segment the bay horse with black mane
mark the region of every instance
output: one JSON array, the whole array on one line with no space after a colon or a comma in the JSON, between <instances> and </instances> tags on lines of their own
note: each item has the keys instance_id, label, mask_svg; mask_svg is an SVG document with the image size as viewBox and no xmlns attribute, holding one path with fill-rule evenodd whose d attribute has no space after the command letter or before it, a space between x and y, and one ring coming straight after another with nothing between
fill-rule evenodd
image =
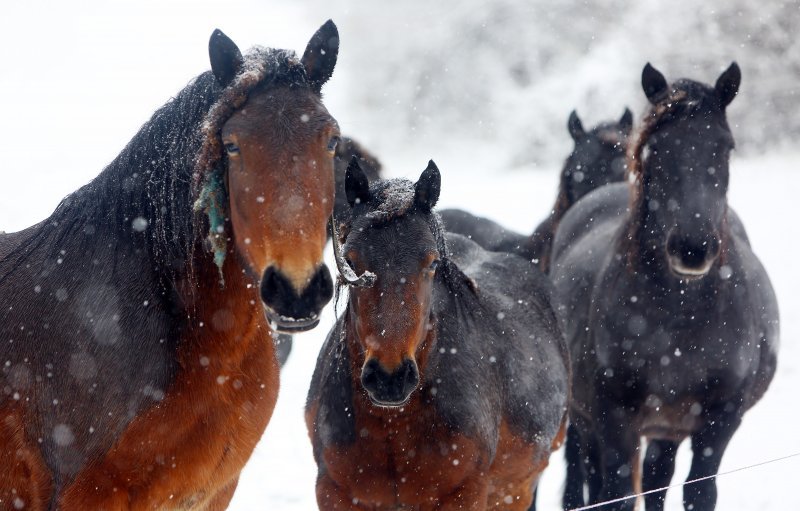
<instances>
[{"instance_id":1,"label":"bay horse with black mane","mask_svg":"<svg viewBox=\"0 0 800 511\"><path fill-rule=\"evenodd\" d=\"M514 255L488 252L461 235L444 235L438 215L432 211L440 192L440 174L432 161L415 184L403 179L370 183L354 158L344 181L351 212L342 232L345 273L375 274L374 282L350 290L347 307L331 331L319 355L306 406L306 420L318 465L317 502L323 510L363 510L386 509L449 510L528 509L538 477L565 435L569 364L564 340L550 302L550 283L532 264Z\"/></svg>"},{"instance_id":2,"label":"bay horse with black mane","mask_svg":"<svg viewBox=\"0 0 800 511\"><path fill-rule=\"evenodd\" d=\"M0 509L42 510L225 509L236 487L238 476L269 421L280 384L270 325L293 332L314 327L321 308L332 298L333 284L322 257L334 197L333 154L339 135L337 124L321 103L320 89L333 72L338 52L338 32L330 20L313 35L301 59L288 50L255 48L243 56L232 40L217 29L208 43L212 71L201 74L154 114L113 162L96 179L65 198L49 218L21 232L0 235L0 448L5 456L0 476Z\"/></svg>"},{"instance_id":3,"label":"bay horse with black mane","mask_svg":"<svg viewBox=\"0 0 800 511\"><path fill-rule=\"evenodd\" d=\"M632 112L627 108L617 122L602 122L589 131L585 130L577 114L573 109L568 120L568 130L574 142L573 150L566 160L561 172L556 200L547 218L541 222L530 236L520 234L486 218L478 217L460 209L447 209L440 211L446 230L464 235L488 250L513 253L534 262L546 273L549 269L550 251L554 232L560 220L569 208L582 197L596 188L612 182L623 181L625 173L625 159L628 137L632 127Z\"/></svg>"},{"instance_id":4,"label":"bay horse with black mane","mask_svg":"<svg viewBox=\"0 0 800 511\"><path fill-rule=\"evenodd\" d=\"M729 178L729 155L735 143L726 118L726 108L736 96L742 75L735 62L710 86L684 78L669 85L663 75L648 64L642 72L642 85L651 106L629 151L630 184L611 184L596 190L574 205L562 219L555 236L551 274L558 295L574 369L568 440L568 473L563 505L569 510L584 504L584 482L588 483L590 504L667 486L673 474L676 450L681 441L690 437L693 455L688 479L708 478L684 487L684 508L695 511L714 510L717 496L715 478L725 451L747 410L762 397L774 375L779 338L779 317L775 295L765 270L753 252L740 221L726 200ZM644 497L647 511L663 509L665 492L655 492ZM635 502L632 498L602 508L631 511ZM649 441L641 467L639 449L641 437Z\"/></svg>"}]
</instances>

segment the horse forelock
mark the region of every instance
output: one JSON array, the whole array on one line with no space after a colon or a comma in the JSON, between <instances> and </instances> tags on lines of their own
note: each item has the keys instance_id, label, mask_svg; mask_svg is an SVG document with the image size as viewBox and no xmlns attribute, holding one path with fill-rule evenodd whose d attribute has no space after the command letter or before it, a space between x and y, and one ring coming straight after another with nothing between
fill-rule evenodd
<instances>
[{"instance_id":1,"label":"horse forelock","mask_svg":"<svg viewBox=\"0 0 800 511\"><path fill-rule=\"evenodd\" d=\"M308 80L304 68L294 52L290 50L274 49L255 46L246 55L241 69L230 85L225 88L209 111L201 127L202 146L197 154L193 176L193 193L197 198L210 173L217 170L223 158L221 135L221 128L233 114L245 104L251 92L260 87L279 84L298 85L308 85Z\"/></svg>"}]
</instances>

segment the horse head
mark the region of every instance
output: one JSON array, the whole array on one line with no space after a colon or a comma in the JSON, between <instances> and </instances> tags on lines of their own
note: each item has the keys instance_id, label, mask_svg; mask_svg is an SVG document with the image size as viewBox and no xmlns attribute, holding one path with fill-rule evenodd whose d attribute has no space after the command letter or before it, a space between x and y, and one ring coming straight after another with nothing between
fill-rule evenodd
<instances>
[{"instance_id":1,"label":"horse head","mask_svg":"<svg viewBox=\"0 0 800 511\"><path fill-rule=\"evenodd\" d=\"M432 160L415 184L405 180L380 181L371 185L355 157L346 171L345 188L348 202L352 210L352 219L345 233L343 249L347 264L357 273L372 272L376 277L371 286L351 287L348 319L363 357L360 381L373 403L380 406L397 407L406 403L420 383L420 354L433 333L432 306L435 275L444 255L444 243L438 220L432 210L438 199L440 188L440 174Z\"/></svg>"},{"instance_id":2,"label":"horse head","mask_svg":"<svg viewBox=\"0 0 800 511\"><path fill-rule=\"evenodd\" d=\"M720 255L726 218L730 152L734 147L734 140L726 116L726 108L736 96L741 78L740 69L735 62L719 76L714 87L684 78L669 85L663 75L648 63L642 72L642 86L651 106L637 144L633 149L632 169L640 190L642 212L652 233L661 240L657 245L663 247L668 266L673 274L686 281L706 275Z\"/></svg>"},{"instance_id":3,"label":"horse head","mask_svg":"<svg viewBox=\"0 0 800 511\"><path fill-rule=\"evenodd\" d=\"M631 111L627 107L618 122L603 122L587 132L576 112L572 111L568 120L568 130L574 142L574 148L565 163L562 173L561 186L569 205L573 204L586 194L599 187L612 182L618 182L624 179L627 142L633 124Z\"/></svg>"},{"instance_id":4,"label":"horse head","mask_svg":"<svg viewBox=\"0 0 800 511\"><path fill-rule=\"evenodd\" d=\"M323 262L323 253L326 242L326 223L331 214L334 202L333 155L340 137L338 125L322 103L320 91L333 72L338 52L338 33L334 24L328 20L312 37L301 59L289 54L275 63L281 71L253 86L246 83L258 76L260 70L243 57L236 45L218 29L211 35L209 49L212 71L218 83L232 98L235 108L216 129L224 164L223 183L232 235L227 235L247 272L260 279L260 292L267 317L282 331L300 331L312 328L317 324L319 311L332 298L333 286L329 271ZM208 214L213 227L224 232L224 225L215 226L213 215ZM246 90L240 99L236 99L237 90ZM211 126L216 113L211 110Z\"/></svg>"}]
</instances>

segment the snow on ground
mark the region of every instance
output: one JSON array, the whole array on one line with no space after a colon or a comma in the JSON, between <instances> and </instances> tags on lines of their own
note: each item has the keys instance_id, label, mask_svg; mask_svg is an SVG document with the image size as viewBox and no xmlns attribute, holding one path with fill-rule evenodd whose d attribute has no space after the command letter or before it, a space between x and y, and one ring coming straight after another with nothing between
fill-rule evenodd
<instances>
[{"instance_id":1,"label":"snow on ground","mask_svg":"<svg viewBox=\"0 0 800 511\"><path fill-rule=\"evenodd\" d=\"M461 207L490 217L522 232L530 232L553 202L559 165L546 155L567 153L570 144L565 128L536 130L537 146L546 152L545 158L518 158L529 132L516 137L506 129L486 143L464 134L470 125L454 125L450 116L439 118L432 102L422 120L441 124L442 129L426 130L409 127L402 94L373 95L363 104L358 92L364 72L373 80L382 73L368 68L399 57L403 41L414 39L419 24L431 21L426 11L398 21L407 31L393 27L378 47L398 54L384 54L367 62L360 59L373 48L365 42L382 30L366 26L373 14L384 24L403 14L399 8L385 12L350 10L343 2L302 4L285 0L269 2L250 0L222 4L208 0L164 2L149 0L81 3L83 8L35 0L8 4L0 21L0 137L0 230L17 230L48 216L62 196L91 179L113 158L150 114L195 75L207 67L206 40L215 26L224 30L244 49L256 43L302 50L313 31L328 17L342 22L342 55L333 78L325 90L326 103L345 131L376 149L391 175L416 179L430 157L435 159L444 176L440 207ZM764 156L751 151L746 158L736 158L732 164L730 201L742 217L753 244L771 276L782 312L782 345L778 373L767 395L746 417L723 462L723 472L800 451L797 429L800 380L800 291L800 265L795 263L800 247L793 209L800 190L800 149L772 150ZM245 471L231 509L241 511L261 509L297 511L315 509L314 486L316 471L303 419L305 397L318 350L334 316L329 306L318 329L295 338L294 350L282 374L282 388L273 419ZM719 509L779 510L794 506L794 482L800 472L800 457L720 477ZM611 74L621 71L636 81L642 62L627 57L583 63L580 75L571 75L567 63L561 66L563 84L553 77L545 82L548 94L524 106L532 127L538 125L538 111L546 112L551 126L563 126L572 106L582 112L591 98L579 94L581 80L620 80ZM555 454L541 484L540 509L557 509L563 477L562 453ZM627 86L638 94L620 102L593 98L585 124L601 121L603 115L618 117L626 101L639 113L643 100L635 84ZM425 34L452 29L449 13L443 8ZM669 72L690 72L708 81L719 69L671 66ZM689 471L686 449L680 454L675 482ZM540 165L511 168L513 161L551 161ZM668 504L668 510L682 509L677 493ZM714 50L714 66L724 66L720 49ZM597 52L607 57L613 53L600 40ZM734 116L747 102L738 99L730 108ZM734 125L734 135L757 126ZM390 76L398 82L411 78L405 72ZM592 30L598 25L586 19L579 25ZM636 50L644 55L656 48L644 45ZM486 13L471 2L474 17ZM504 41L502 51L514 51L514 45ZM611 35L618 40L625 32L616 29ZM551 118L563 109L563 122ZM512 108L520 106L512 101L500 104ZM400 137L407 126L414 134ZM518 123L520 111L510 112ZM569 37L555 29L555 36ZM758 56L751 46L748 55Z\"/></svg>"}]
</instances>

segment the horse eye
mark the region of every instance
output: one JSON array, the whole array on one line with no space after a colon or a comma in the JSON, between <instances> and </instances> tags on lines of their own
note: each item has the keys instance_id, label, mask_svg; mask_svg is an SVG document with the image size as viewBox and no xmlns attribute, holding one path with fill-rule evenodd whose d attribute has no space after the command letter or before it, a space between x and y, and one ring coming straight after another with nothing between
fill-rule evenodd
<instances>
[{"instance_id":1,"label":"horse eye","mask_svg":"<svg viewBox=\"0 0 800 511\"><path fill-rule=\"evenodd\" d=\"M335 150L340 140L340 136L332 136L328 143L327 150L330 152L336 151Z\"/></svg>"},{"instance_id":2,"label":"horse eye","mask_svg":"<svg viewBox=\"0 0 800 511\"><path fill-rule=\"evenodd\" d=\"M351 260L347 257L344 258L345 262L349 267L355 271L355 266Z\"/></svg>"},{"instance_id":3,"label":"horse eye","mask_svg":"<svg viewBox=\"0 0 800 511\"><path fill-rule=\"evenodd\" d=\"M233 143L225 143L224 147L225 147L226 152L231 155L234 155L239 154L240 151L239 146Z\"/></svg>"}]
</instances>

